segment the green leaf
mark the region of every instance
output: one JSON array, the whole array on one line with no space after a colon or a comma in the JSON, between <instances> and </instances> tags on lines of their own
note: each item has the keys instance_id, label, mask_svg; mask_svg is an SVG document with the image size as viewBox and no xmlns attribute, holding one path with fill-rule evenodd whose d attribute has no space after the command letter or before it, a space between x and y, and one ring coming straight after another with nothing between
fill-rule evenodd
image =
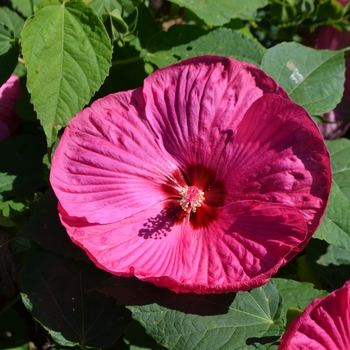
<instances>
[{"instance_id":1,"label":"green leaf","mask_svg":"<svg viewBox=\"0 0 350 350\"><path fill-rule=\"evenodd\" d=\"M323 18L327 20L332 19L337 19L341 18L343 11L343 5L337 0L323 0L325 1L321 1L318 10L318 17Z\"/></svg>"},{"instance_id":2,"label":"green leaf","mask_svg":"<svg viewBox=\"0 0 350 350\"><path fill-rule=\"evenodd\" d=\"M245 20L255 18L257 9L264 7L269 4L267 0L251 0L247 1L237 0L223 0L219 1L215 0L208 0L204 1L200 0L169 0L181 7L185 7L193 12L208 25L219 26L229 22L233 18L239 18Z\"/></svg>"},{"instance_id":3,"label":"green leaf","mask_svg":"<svg viewBox=\"0 0 350 350\"><path fill-rule=\"evenodd\" d=\"M342 51L317 50L292 42L279 44L267 50L262 62L261 67L287 91L291 99L302 106L311 114L316 115L325 113L330 111L340 102L344 88L345 72L344 55Z\"/></svg>"},{"instance_id":4,"label":"green leaf","mask_svg":"<svg viewBox=\"0 0 350 350\"><path fill-rule=\"evenodd\" d=\"M43 250L40 246L34 244L26 256L20 274L20 290L23 296L23 300L27 308L31 312L33 317L43 324L46 329L52 330L55 340L64 345L80 344L97 348L104 348L110 345L122 335L131 320L130 313L124 306L118 306L113 298L107 298L102 294L92 290L111 275L99 269L95 265L60 257L51 252Z\"/></svg>"},{"instance_id":5,"label":"green leaf","mask_svg":"<svg viewBox=\"0 0 350 350\"><path fill-rule=\"evenodd\" d=\"M8 227L12 227L16 225L15 222L16 221L26 214L29 209L30 197L16 197L14 200L0 201L0 226ZM0 174L0 179L2 179L1 176Z\"/></svg>"},{"instance_id":6,"label":"green leaf","mask_svg":"<svg viewBox=\"0 0 350 350\"><path fill-rule=\"evenodd\" d=\"M6 7L0 7L0 22L4 24L9 30L13 32L13 33L16 38L20 38L20 34L22 29L24 25L24 20L15 12Z\"/></svg>"},{"instance_id":7,"label":"green leaf","mask_svg":"<svg viewBox=\"0 0 350 350\"><path fill-rule=\"evenodd\" d=\"M148 46L148 52L144 51L140 54L146 61L154 64L161 68L185 59L192 57L204 55L219 55L229 57L259 65L264 54L265 50L258 42L236 31L226 28L219 28L208 33L197 27L189 25L174 25L166 32L161 32L150 39Z\"/></svg>"},{"instance_id":8,"label":"green leaf","mask_svg":"<svg viewBox=\"0 0 350 350\"><path fill-rule=\"evenodd\" d=\"M20 13L25 17L28 17L32 15L33 11L33 6L34 4L39 2L40 0L35 1L29 0L10 0L11 3L13 8L14 9Z\"/></svg>"},{"instance_id":9,"label":"green leaf","mask_svg":"<svg viewBox=\"0 0 350 350\"><path fill-rule=\"evenodd\" d=\"M115 9L109 13L110 16L112 21L114 22L115 29L119 29L119 32L124 33L128 31L128 26L123 19L119 10Z\"/></svg>"},{"instance_id":10,"label":"green leaf","mask_svg":"<svg viewBox=\"0 0 350 350\"><path fill-rule=\"evenodd\" d=\"M288 309L294 307L294 308L305 309L306 306L311 303L313 299L325 296L329 294L327 292L314 289L312 283L299 282L291 279L273 278L273 281L282 297L282 316L286 321L286 317Z\"/></svg>"},{"instance_id":11,"label":"green leaf","mask_svg":"<svg viewBox=\"0 0 350 350\"><path fill-rule=\"evenodd\" d=\"M12 191L13 189L13 185L16 179L16 177L15 175L11 175L6 172L1 172L0 175L0 194L1 194L5 192ZM3 199L3 198L4 197L0 198Z\"/></svg>"},{"instance_id":12,"label":"green leaf","mask_svg":"<svg viewBox=\"0 0 350 350\"><path fill-rule=\"evenodd\" d=\"M7 81L10 76L13 72L15 68L18 61L19 51L19 46L18 39L15 38L12 31L5 26L4 24L0 23L0 86Z\"/></svg>"},{"instance_id":13,"label":"green leaf","mask_svg":"<svg viewBox=\"0 0 350 350\"><path fill-rule=\"evenodd\" d=\"M327 253L322 255L320 258L325 265L332 265L336 266L345 265L350 265L350 251L340 248L335 247L331 245L329 245L327 249Z\"/></svg>"},{"instance_id":14,"label":"green leaf","mask_svg":"<svg viewBox=\"0 0 350 350\"><path fill-rule=\"evenodd\" d=\"M350 199L350 140L344 138L331 141L326 141L326 144L331 156L331 160L332 172L333 180L338 184L339 188L348 199Z\"/></svg>"},{"instance_id":15,"label":"green leaf","mask_svg":"<svg viewBox=\"0 0 350 350\"><path fill-rule=\"evenodd\" d=\"M203 316L196 314L183 312L168 308L155 303L139 306L128 306L134 317L158 343L169 349L184 349L188 350L197 349L255 349L279 339L282 329L279 319L281 310L280 297L274 284L270 282L262 287L254 289L249 292L238 292L230 305L225 305L224 298L217 298L211 308L213 312L217 309L217 313L210 316ZM219 309L226 309L225 313L219 312ZM197 296L198 300L204 301L201 296ZM209 296L206 303L211 304ZM181 295L177 299L180 301Z\"/></svg>"},{"instance_id":16,"label":"green leaf","mask_svg":"<svg viewBox=\"0 0 350 350\"><path fill-rule=\"evenodd\" d=\"M347 214L350 212L350 183L349 179L350 173L350 140L346 139L338 139L333 141L327 141L326 144L331 156L331 161L333 181L329 202L324 218L319 228L314 235L315 238L323 239L336 247L346 249L350 251L350 215Z\"/></svg>"},{"instance_id":17,"label":"green leaf","mask_svg":"<svg viewBox=\"0 0 350 350\"><path fill-rule=\"evenodd\" d=\"M116 9L120 11L121 13L122 9L122 5L121 5L118 0L95 0L88 4L92 7L101 19L103 15L108 13Z\"/></svg>"},{"instance_id":18,"label":"green leaf","mask_svg":"<svg viewBox=\"0 0 350 350\"><path fill-rule=\"evenodd\" d=\"M110 37L112 41L116 41L120 40L123 45L125 37L129 36L135 38L132 34L135 29L137 21L137 13L136 18L134 22L129 27L122 17L121 12L117 9L116 9L106 14L105 13L102 17L105 26Z\"/></svg>"},{"instance_id":19,"label":"green leaf","mask_svg":"<svg viewBox=\"0 0 350 350\"><path fill-rule=\"evenodd\" d=\"M103 15L108 13L111 12L116 9L125 16L129 15L130 14L135 10L135 6L131 0L95 0L91 2L90 6L95 10L98 15L102 18Z\"/></svg>"},{"instance_id":20,"label":"green leaf","mask_svg":"<svg viewBox=\"0 0 350 350\"><path fill-rule=\"evenodd\" d=\"M141 326L139 322L133 320L129 325L123 337L126 344L128 344L130 350L161 350L165 348L157 344L155 340L145 333L145 329Z\"/></svg>"},{"instance_id":21,"label":"green leaf","mask_svg":"<svg viewBox=\"0 0 350 350\"><path fill-rule=\"evenodd\" d=\"M287 310L286 319L287 317L286 328L287 328L294 319L302 314L302 310L298 308L297 308L292 307Z\"/></svg>"},{"instance_id":22,"label":"green leaf","mask_svg":"<svg viewBox=\"0 0 350 350\"><path fill-rule=\"evenodd\" d=\"M297 13L297 9L293 1L289 0L282 2L272 2L270 9L271 13L271 16L276 19L280 22L287 22L291 21L296 17Z\"/></svg>"},{"instance_id":23,"label":"green leaf","mask_svg":"<svg viewBox=\"0 0 350 350\"><path fill-rule=\"evenodd\" d=\"M329 243L337 247L346 249L350 251L350 214L350 201L343 193L335 181L333 181L328 206L323 221L313 237L324 240Z\"/></svg>"},{"instance_id":24,"label":"green leaf","mask_svg":"<svg viewBox=\"0 0 350 350\"><path fill-rule=\"evenodd\" d=\"M112 49L108 35L102 23L96 14L90 7L79 1L47 0L37 5L35 15L26 21L22 34L22 50L28 73L27 80L28 89L31 94L32 102L46 134L49 147L56 140L58 130L67 125L69 120L85 106L104 81L108 73L111 62Z\"/></svg>"}]
</instances>

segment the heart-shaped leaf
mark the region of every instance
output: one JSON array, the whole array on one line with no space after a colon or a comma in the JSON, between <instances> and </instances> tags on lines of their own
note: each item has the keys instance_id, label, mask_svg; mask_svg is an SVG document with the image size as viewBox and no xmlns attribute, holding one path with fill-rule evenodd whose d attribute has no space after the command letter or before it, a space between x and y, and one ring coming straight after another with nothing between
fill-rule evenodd
<instances>
[{"instance_id":1,"label":"heart-shaped leaf","mask_svg":"<svg viewBox=\"0 0 350 350\"><path fill-rule=\"evenodd\" d=\"M45 0L36 7L35 15L26 21L22 34L22 50L28 73L27 78L27 86L30 93L32 102L46 134L49 147L55 141L58 131L67 124L70 119L86 105L105 79L108 73L111 62L112 49L108 35L102 23L96 13L87 5L79 1L53 0Z\"/></svg>"},{"instance_id":2,"label":"heart-shaped leaf","mask_svg":"<svg viewBox=\"0 0 350 350\"><path fill-rule=\"evenodd\" d=\"M33 243L32 247L27 254L20 273L20 289L24 303L35 319L42 323L45 328L49 330L55 341L63 345L70 345L79 344L99 348L104 348L110 345L122 335L131 320L130 313L125 307L117 305L115 300L95 291L91 291L111 276L106 272L98 269L95 265L64 258L48 251L44 251L40 246Z\"/></svg>"},{"instance_id":3,"label":"heart-shaped leaf","mask_svg":"<svg viewBox=\"0 0 350 350\"><path fill-rule=\"evenodd\" d=\"M283 330L280 320L281 304L280 296L274 284L270 282L262 287L254 289L249 292L243 292L237 293L232 303L228 305L223 301L227 298L218 298L214 299L197 297L204 305L211 304L211 310L227 308L226 312L219 314L201 315L180 311L162 306L156 303L138 306L127 306L132 312L133 316L158 343L169 349L184 349L188 350L197 349L255 349L277 341ZM183 296L179 296L177 304L179 305Z\"/></svg>"},{"instance_id":4,"label":"heart-shaped leaf","mask_svg":"<svg viewBox=\"0 0 350 350\"><path fill-rule=\"evenodd\" d=\"M325 113L331 110L340 102L344 89L345 72L344 55L342 51L317 50L309 48L294 42L279 44L267 50L262 62L261 67L287 91L291 99L301 105L311 114L315 115Z\"/></svg>"},{"instance_id":5,"label":"heart-shaped leaf","mask_svg":"<svg viewBox=\"0 0 350 350\"><path fill-rule=\"evenodd\" d=\"M264 349L266 344L273 348L284 328L280 319L281 305L281 298L274 284L269 283L259 288L254 289L249 292L201 295L193 293L177 294L165 288L160 288L150 283L143 282L134 278L124 278L114 276L100 284L96 290L108 296L114 297L118 303L125 305L133 312L133 316L159 344L169 349L255 349Z\"/></svg>"}]
</instances>

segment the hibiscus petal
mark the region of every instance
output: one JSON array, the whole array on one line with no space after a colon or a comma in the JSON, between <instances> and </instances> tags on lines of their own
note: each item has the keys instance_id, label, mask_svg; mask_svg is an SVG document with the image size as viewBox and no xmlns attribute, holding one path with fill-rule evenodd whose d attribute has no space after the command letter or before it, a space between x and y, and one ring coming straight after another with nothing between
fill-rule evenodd
<instances>
[{"instance_id":1,"label":"hibiscus petal","mask_svg":"<svg viewBox=\"0 0 350 350\"><path fill-rule=\"evenodd\" d=\"M170 277L181 282L183 275L187 276L191 270L189 250L190 243L188 234L189 226L185 224L187 218L183 216L183 211L177 201L164 201L156 204L125 219L118 222L104 225L98 224L90 224L85 219L70 217L60 206L60 213L61 219L73 241L84 249L97 266L119 276L129 277L133 274L140 279L154 278L154 280Z\"/></svg>"},{"instance_id":2,"label":"hibiscus petal","mask_svg":"<svg viewBox=\"0 0 350 350\"><path fill-rule=\"evenodd\" d=\"M319 298L314 300L305 310L305 311L292 322L283 336L278 350L302 350L306 349L315 350L339 350L350 349L350 309L349 305L350 295L350 280L343 287L335 291L325 298Z\"/></svg>"},{"instance_id":3,"label":"hibiscus petal","mask_svg":"<svg viewBox=\"0 0 350 350\"><path fill-rule=\"evenodd\" d=\"M93 103L91 107L85 109L72 119L67 127L54 156L50 180L60 201L64 203L64 209L71 216L82 216L90 223L97 222L103 224L115 222L131 215L167 198L167 186L177 187L179 191L185 183L177 168L161 153L152 132L141 118L143 112L142 105L142 96L138 95L139 90L110 95Z\"/></svg>"},{"instance_id":4,"label":"hibiscus petal","mask_svg":"<svg viewBox=\"0 0 350 350\"><path fill-rule=\"evenodd\" d=\"M1 140L14 134L18 129L21 124L21 119L16 115L15 110L15 106L16 102L21 96L22 92L19 77L12 75L0 88L0 140Z\"/></svg>"},{"instance_id":5,"label":"hibiscus petal","mask_svg":"<svg viewBox=\"0 0 350 350\"><path fill-rule=\"evenodd\" d=\"M217 293L232 291L247 290L266 283L279 267L285 263L284 257L297 245L304 240L307 230L304 220L299 211L293 208L277 204L263 204L253 201L238 202L223 208L218 208L218 217L207 227L195 228L183 213L178 201L161 202L120 222L104 225L90 224L82 219L69 217L61 208L61 218L73 241L85 249L97 266L119 276L129 276L133 274L138 278L178 292ZM206 216L212 214L212 208L203 206L194 215Z\"/></svg>"},{"instance_id":6,"label":"hibiscus petal","mask_svg":"<svg viewBox=\"0 0 350 350\"><path fill-rule=\"evenodd\" d=\"M232 136L232 132L238 124L253 101L267 93L274 93L286 98L286 93L270 78L262 71L254 66L246 63L223 57L207 56L190 59L173 66L157 71L145 80L143 91L146 103L146 114L152 128L161 141L165 148L174 158L184 172L187 167L193 163L198 165L203 164L209 168L216 168L220 155Z\"/></svg>"},{"instance_id":7,"label":"hibiscus petal","mask_svg":"<svg viewBox=\"0 0 350 350\"><path fill-rule=\"evenodd\" d=\"M315 124L304 109L291 101L282 98L276 95L268 94L255 101L242 119L234 134L232 144L226 148L217 168L217 181L222 181L226 183L226 201L245 200L258 200L264 202L281 203L298 208L302 213L308 225L310 236L314 232L322 217L326 206L331 184L330 159L323 139ZM229 176L236 180L229 182L224 180Z\"/></svg>"},{"instance_id":8,"label":"hibiscus petal","mask_svg":"<svg viewBox=\"0 0 350 350\"><path fill-rule=\"evenodd\" d=\"M251 289L268 282L269 278L283 265L287 262L285 258L297 245L304 241L307 233L307 227L302 215L297 209L279 204L271 203L262 203L255 201L239 201L220 208L214 208L216 217L208 227L204 227L194 230L192 243L193 247L192 275L189 281L196 281L194 285L184 286L182 291L191 291L191 288L197 288L196 292L202 291L217 293L224 291L242 291ZM198 221L205 222L205 216L213 215L213 208L202 207L193 216L198 215Z\"/></svg>"},{"instance_id":9,"label":"hibiscus petal","mask_svg":"<svg viewBox=\"0 0 350 350\"><path fill-rule=\"evenodd\" d=\"M315 41L313 46L317 49L339 50L340 49L345 48L350 46L350 33L346 31L342 32L335 27L329 26L323 26L316 29L315 35L316 35Z\"/></svg>"}]
</instances>

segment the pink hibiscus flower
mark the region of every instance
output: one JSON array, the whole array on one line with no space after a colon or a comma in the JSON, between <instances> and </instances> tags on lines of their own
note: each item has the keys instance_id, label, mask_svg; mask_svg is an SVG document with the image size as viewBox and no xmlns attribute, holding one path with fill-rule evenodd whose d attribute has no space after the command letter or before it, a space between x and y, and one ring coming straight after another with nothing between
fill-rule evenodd
<instances>
[{"instance_id":1,"label":"pink hibiscus flower","mask_svg":"<svg viewBox=\"0 0 350 350\"><path fill-rule=\"evenodd\" d=\"M146 79L142 88L110 95L96 101L70 121L55 153L51 173L51 182L58 199L61 220L72 240L84 249L97 266L119 276L132 276L178 292L216 293L251 289L266 283L275 272L305 246L319 224L326 206L330 189L331 177L328 153L318 129L305 110L288 99L287 94L261 70L252 65L223 57L205 56L191 59L157 71Z\"/></svg>"},{"instance_id":2,"label":"pink hibiscus flower","mask_svg":"<svg viewBox=\"0 0 350 350\"><path fill-rule=\"evenodd\" d=\"M0 87L0 141L16 133L19 128L21 124L21 121L16 114L14 109L17 101L20 97L22 92L20 82L18 77L12 74L8 81L1 86Z\"/></svg>"},{"instance_id":3,"label":"pink hibiscus flower","mask_svg":"<svg viewBox=\"0 0 350 350\"><path fill-rule=\"evenodd\" d=\"M350 349L350 280L343 287L333 292L326 297L316 299L306 308L302 314L292 321L282 338L278 350L341 350Z\"/></svg>"}]
</instances>

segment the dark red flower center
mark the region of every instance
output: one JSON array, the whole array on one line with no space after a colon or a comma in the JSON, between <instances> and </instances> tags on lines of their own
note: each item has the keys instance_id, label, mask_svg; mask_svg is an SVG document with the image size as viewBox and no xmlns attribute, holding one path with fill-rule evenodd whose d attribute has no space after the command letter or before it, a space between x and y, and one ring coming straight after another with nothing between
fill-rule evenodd
<instances>
[{"instance_id":1,"label":"dark red flower center","mask_svg":"<svg viewBox=\"0 0 350 350\"><path fill-rule=\"evenodd\" d=\"M187 220L193 228L208 227L217 217L219 208L224 206L228 200L224 182L216 179L216 170L200 165L192 164L183 170L178 169L171 174L162 188L167 198L172 200L171 211L169 201L164 202L167 215L172 217L173 224L182 224L183 220Z\"/></svg>"}]
</instances>

